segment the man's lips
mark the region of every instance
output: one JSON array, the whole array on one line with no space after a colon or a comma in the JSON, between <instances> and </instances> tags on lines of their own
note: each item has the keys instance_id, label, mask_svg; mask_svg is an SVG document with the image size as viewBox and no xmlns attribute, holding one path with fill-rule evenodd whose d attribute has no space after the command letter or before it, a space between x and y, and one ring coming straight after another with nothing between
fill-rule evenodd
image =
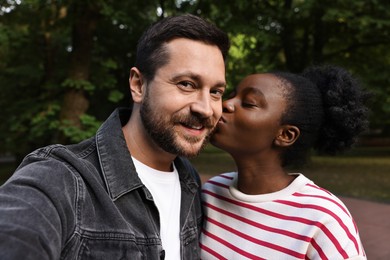
<instances>
[{"instance_id":1,"label":"man's lips","mask_svg":"<svg viewBox=\"0 0 390 260\"><path fill-rule=\"evenodd\" d=\"M194 130L198 130L211 129L214 127L215 123L216 122L213 122L212 118L201 118L191 115L189 116L184 116L176 118L175 123L178 124L179 124L186 128Z\"/></svg>"},{"instance_id":2,"label":"man's lips","mask_svg":"<svg viewBox=\"0 0 390 260\"><path fill-rule=\"evenodd\" d=\"M184 123L180 123L180 124L184 129L186 133L191 135L198 136L203 135L203 133L208 129L203 125L189 125Z\"/></svg>"},{"instance_id":3,"label":"man's lips","mask_svg":"<svg viewBox=\"0 0 390 260\"><path fill-rule=\"evenodd\" d=\"M202 125L189 125L183 124L185 127L196 130L200 130L205 127Z\"/></svg>"}]
</instances>

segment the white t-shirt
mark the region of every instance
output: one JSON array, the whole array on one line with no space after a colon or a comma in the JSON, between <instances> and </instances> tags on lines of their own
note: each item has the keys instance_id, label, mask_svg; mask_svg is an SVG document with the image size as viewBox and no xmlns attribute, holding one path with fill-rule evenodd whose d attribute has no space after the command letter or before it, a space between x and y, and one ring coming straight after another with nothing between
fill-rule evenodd
<instances>
[{"instance_id":1,"label":"white t-shirt","mask_svg":"<svg viewBox=\"0 0 390 260\"><path fill-rule=\"evenodd\" d=\"M144 164L132 157L136 169L140 179L147 188L152 194L155 204L158 209L160 217L160 233L163 247L165 251L165 259L170 259L168 260L180 259L180 212L181 192L178 171L173 163L173 171L171 172L158 171Z\"/></svg>"}]
</instances>

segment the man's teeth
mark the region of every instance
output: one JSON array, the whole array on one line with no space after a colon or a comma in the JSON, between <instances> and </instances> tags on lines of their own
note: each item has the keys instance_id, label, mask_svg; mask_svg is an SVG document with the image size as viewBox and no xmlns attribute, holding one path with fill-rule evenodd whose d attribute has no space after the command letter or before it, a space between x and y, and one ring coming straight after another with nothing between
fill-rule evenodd
<instances>
[{"instance_id":1,"label":"man's teeth","mask_svg":"<svg viewBox=\"0 0 390 260\"><path fill-rule=\"evenodd\" d=\"M185 124L186 127L191 128L197 130L201 130L203 127L203 125L189 125Z\"/></svg>"}]
</instances>

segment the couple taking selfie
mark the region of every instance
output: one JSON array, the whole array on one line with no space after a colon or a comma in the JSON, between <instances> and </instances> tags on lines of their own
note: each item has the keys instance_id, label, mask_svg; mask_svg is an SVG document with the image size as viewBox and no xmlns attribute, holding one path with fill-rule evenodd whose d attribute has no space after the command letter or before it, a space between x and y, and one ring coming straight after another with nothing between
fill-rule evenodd
<instances>
[{"instance_id":1,"label":"couple taking selfie","mask_svg":"<svg viewBox=\"0 0 390 260\"><path fill-rule=\"evenodd\" d=\"M27 155L11 177L0 189L0 259L358 259L366 259L357 226L345 205L330 192L318 186L299 172L289 170L303 165L313 149L325 154L335 154L351 147L360 133L367 128L367 109L364 105L366 95L354 77L344 69L332 66L309 67L301 74L282 72L256 72L244 77L224 101L223 97L226 89L225 64L230 44L227 34L208 22L196 16L186 14L162 19L147 29L138 41L135 64L130 70L129 86L133 103L130 108L117 108L91 138L74 145L49 145ZM236 169L214 177L202 185L198 173L187 159L197 155L208 141L215 146L229 153L236 163Z\"/></svg>"}]
</instances>

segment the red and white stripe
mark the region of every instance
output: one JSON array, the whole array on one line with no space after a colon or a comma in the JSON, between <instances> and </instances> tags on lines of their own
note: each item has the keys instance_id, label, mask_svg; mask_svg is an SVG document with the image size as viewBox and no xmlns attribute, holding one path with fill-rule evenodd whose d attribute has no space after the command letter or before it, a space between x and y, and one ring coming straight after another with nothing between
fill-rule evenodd
<instances>
[{"instance_id":1,"label":"red and white stripe","mask_svg":"<svg viewBox=\"0 0 390 260\"><path fill-rule=\"evenodd\" d=\"M365 255L360 240L356 225L344 204L337 198L329 192L315 185L303 175L299 175L291 185L285 190L271 194L250 196L243 194L237 197L238 191L234 189L234 180L236 173L227 173L213 178L204 185L202 195L206 218L201 241L202 259L347 259L353 257L360 256L365 260Z\"/></svg>"}]
</instances>

